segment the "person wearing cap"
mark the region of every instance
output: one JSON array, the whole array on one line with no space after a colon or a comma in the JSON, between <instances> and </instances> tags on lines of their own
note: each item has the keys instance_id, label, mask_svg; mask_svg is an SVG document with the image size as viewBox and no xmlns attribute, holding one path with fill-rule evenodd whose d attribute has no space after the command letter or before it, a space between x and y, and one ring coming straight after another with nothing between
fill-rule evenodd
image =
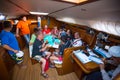
<instances>
[{"instance_id":1,"label":"person wearing cap","mask_svg":"<svg viewBox=\"0 0 120 80\"><path fill-rule=\"evenodd\" d=\"M0 34L2 36L0 37L3 48L7 49L10 56L15 60L17 64L22 64L23 60L23 55L25 54L21 51L20 50L16 37L14 36L15 35L10 32L12 28L12 25L10 21L4 21L3 26L4 24L4 28Z\"/></svg>"},{"instance_id":2,"label":"person wearing cap","mask_svg":"<svg viewBox=\"0 0 120 80\"><path fill-rule=\"evenodd\" d=\"M120 46L112 46L108 49L108 53L111 55L110 60L108 59L109 60L106 59L102 60L106 63L102 64L99 64L100 68L100 71L97 71L92 73L88 75L87 76L85 80L114 80L119 73L120 75ZM110 66L110 65L107 67L111 67L113 65L115 66L113 67L117 67L111 70L106 71L105 68L105 64L108 63L112 65Z\"/></svg>"},{"instance_id":3,"label":"person wearing cap","mask_svg":"<svg viewBox=\"0 0 120 80\"><path fill-rule=\"evenodd\" d=\"M101 71L102 76L103 80L113 80L117 76L117 74L119 74L120 73L120 46L112 46L112 47L110 47L110 49L108 51L111 56L111 58L113 61L112 61L113 65L117 66L117 68L116 69L112 70L112 72L111 72L112 74L108 73L105 71L104 67L105 68L105 65L104 64L100 64L100 71ZM109 75L111 75L109 76ZM110 71L109 72L110 72ZM111 76L111 77L110 77Z\"/></svg>"}]
</instances>

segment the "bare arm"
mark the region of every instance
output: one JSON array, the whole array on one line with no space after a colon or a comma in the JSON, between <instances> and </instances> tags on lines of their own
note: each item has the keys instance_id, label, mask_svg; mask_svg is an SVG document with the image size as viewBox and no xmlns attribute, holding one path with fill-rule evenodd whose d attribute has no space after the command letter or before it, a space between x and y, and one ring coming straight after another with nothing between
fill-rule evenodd
<instances>
[{"instance_id":1,"label":"bare arm","mask_svg":"<svg viewBox=\"0 0 120 80\"><path fill-rule=\"evenodd\" d=\"M45 51L47 49L47 45L40 50L41 51Z\"/></svg>"},{"instance_id":2,"label":"bare arm","mask_svg":"<svg viewBox=\"0 0 120 80\"><path fill-rule=\"evenodd\" d=\"M4 48L8 50L13 51L15 53L19 52L17 51L19 50L15 50L7 45L3 45Z\"/></svg>"},{"instance_id":3,"label":"bare arm","mask_svg":"<svg viewBox=\"0 0 120 80\"><path fill-rule=\"evenodd\" d=\"M107 72L106 72L104 68L105 68L105 65L103 64L98 65L100 66L100 70L102 75L103 80L112 80L109 76Z\"/></svg>"},{"instance_id":4,"label":"bare arm","mask_svg":"<svg viewBox=\"0 0 120 80\"><path fill-rule=\"evenodd\" d=\"M44 51L49 47L51 46L47 44L46 45L47 41L45 41L42 46L42 49L39 51Z\"/></svg>"},{"instance_id":5,"label":"bare arm","mask_svg":"<svg viewBox=\"0 0 120 80\"><path fill-rule=\"evenodd\" d=\"M19 37L19 28L17 28L16 31L16 36Z\"/></svg>"},{"instance_id":6,"label":"bare arm","mask_svg":"<svg viewBox=\"0 0 120 80\"><path fill-rule=\"evenodd\" d=\"M32 19L31 23L37 23L39 21L33 20Z\"/></svg>"},{"instance_id":7,"label":"bare arm","mask_svg":"<svg viewBox=\"0 0 120 80\"><path fill-rule=\"evenodd\" d=\"M42 47L46 47L45 46L47 42L48 41L44 41L44 44L43 42Z\"/></svg>"}]
</instances>

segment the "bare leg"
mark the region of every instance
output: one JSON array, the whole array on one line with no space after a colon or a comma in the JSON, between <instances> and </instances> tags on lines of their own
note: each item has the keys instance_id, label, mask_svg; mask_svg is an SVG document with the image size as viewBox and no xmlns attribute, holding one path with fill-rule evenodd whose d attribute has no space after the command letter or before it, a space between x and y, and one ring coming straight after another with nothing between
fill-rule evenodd
<instances>
[{"instance_id":1,"label":"bare leg","mask_svg":"<svg viewBox=\"0 0 120 80\"><path fill-rule=\"evenodd\" d=\"M42 62L42 70L41 68L42 72L42 73L46 73L44 72L46 61L44 58L41 58L40 62Z\"/></svg>"},{"instance_id":2,"label":"bare leg","mask_svg":"<svg viewBox=\"0 0 120 80\"><path fill-rule=\"evenodd\" d=\"M55 56L51 56L50 59L50 63L51 61L50 67L53 68L55 67L54 60L59 60L59 58Z\"/></svg>"},{"instance_id":3,"label":"bare leg","mask_svg":"<svg viewBox=\"0 0 120 80\"><path fill-rule=\"evenodd\" d=\"M51 55L51 52L46 52L47 58L46 56L47 60Z\"/></svg>"},{"instance_id":4,"label":"bare leg","mask_svg":"<svg viewBox=\"0 0 120 80\"><path fill-rule=\"evenodd\" d=\"M55 56L51 56L50 59L50 61L53 65L54 61L53 63L54 60L59 60L59 58Z\"/></svg>"},{"instance_id":5,"label":"bare leg","mask_svg":"<svg viewBox=\"0 0 120 80\"><path fill-rule=\"evenodd\" d=\"M40 61L42 62L42 69L40 70L42 70L41 74L44 78L48 78L48 73L47 75L44 71L46 63L46 60L43 58L42 57Z\"/></svg>"}]
</instances>

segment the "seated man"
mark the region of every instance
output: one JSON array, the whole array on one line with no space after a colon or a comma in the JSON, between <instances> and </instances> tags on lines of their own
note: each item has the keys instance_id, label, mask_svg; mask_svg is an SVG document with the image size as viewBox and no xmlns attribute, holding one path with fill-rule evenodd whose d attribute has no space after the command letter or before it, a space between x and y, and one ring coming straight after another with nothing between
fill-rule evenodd
<instances>
[{"instance_id":1,"label":"seated man","mask_svg":"<svg viewBox=\"0 0 120 80\"><path fill-rule=\"evenodd\" d=\"M39 31L39 29L38 28L34 28L34 30L32 31L34 31L32 35L31 36L31 37L29 45L29 52L31 58L32 54L33 44L36 38L36 36Z\"/></svg>"},{"instance_id":2,"label":"seated man","mask_svg":"<svg viewBox=\"0 0 120 80\"><path fill-rule=\"evenodd\" d=\"M73 40L73 35L71 30L69 28L66 32L66 36L68 40Z\"/></svg>"},{"instance_id":3,"label":"seated man","mask_svg":"<svg viewBox=\"0 0 120 80\"><path fill-rule=\"evenodd\" d=\"M70 40L67 39L67 37L62 37L61 39L61 43L59 47L59 54L62 55L63 55L64 49L70 47L72 46L70 46L71 44Z\"/></svg>"},{"instance_id":4,"label":"seated man","mask_svg":"<svg viewBox=\"0 0 120 80\"><path fill-rule=\"evenodd\" d=\"M66 37L67 35L65 29L60 29L58 34L58 38Z\"/></svg>"},{"instance_id":5,"label":"seated man","mask_svg":"<svg viewBox=\"0 0 120 80\"><path fill-rule=\"evenodd\" d=\"M50 34L51 32L51 30L47 27L49 26L45 25L43 30L42 31L44 35Z\"/></svg>"},{"instance_id":6,"label":"seated man","mask_svg":"<svg viewBox=\"0 0 120 80\"><path fill-rule=\"evenodd\" d=\"M100 64L100 71L101 71L102 76L103 80L111 80L114 79L117 76L117 74L120 74L120 46L112 46L112 47L110 47L110 49L108 50L109 53L112 57L111 58L113 60L114 63L113 63L113 65L118 66L114 70L112 70L112 72L111 72L112 74L111 75L109 73L107 74L107 73L104 68L105 67L104 64ZM107 62L107 61L106 61ZM112 64L112 63L111 63ZM109 76L110 75L110 76ZM110 77L111 76L111 77Z\"/></svg>"},{"instance_id":7,"label":"seated man","mask_svg":"<svg viewBox=\"0 0 120 80\"><path fill-rule=\"evenodd\" d=\"M33 50L32 55L33 59L38 60L36 61L42 62L42 68L41 66L42 70L41 68L42 72L41 73L43 77L48 78L48 74L46 74L44 70L45 68L46 60L50 57L51 53L46 51L47 47L48 47L50 46L46 45L46 42L43 42L43 34L40 30L40 32L38 32L36 36L37 36L35 42L33 44ZM45 59L44 56L45 57L47 58Z\"/></svg>"},{"instance_id":8,"label":"seated man","mask_svg":"<svg viewBox=\"0 0 120 80\"><path fill-rule=\"evenodd\" d=\"M56 25L52 30L51 33L53 35L58 36L59 31Z\"/></svg>"},{"instance_id":9,"label":"seated man","mask_svg":"<svg viewBox=\"0 0 120 80\"><path fill-rule=\"evenodd\" d=\"M74 38L75 38L72 43L72 46L75 47L82 46L83 42L82 44L82 40L81 40L78 32L77 32L75 33L74 34Z\"/></svg>"},{"instance_id":10,"label":"seated man","mask_svg":"<svg viewBox=\"0 0 120 80\"><path fill-rule=\"evenodd\" d=\"M114 68L116 65L116 68L113 69L108 71L105 70L105 64L100 64L100 71L96 72L94 72L88 75L86 79L87 80L114 80L115 77L119 74L120 74L120 46L113 46L111 47L110 47L108 51L109 53L112 57L111 56L110 60L104 60L106 59L102 60L106 63L110 63L108 64L114 65ZM112 66L107 66L110 67Z\"/></svg>"},{"instance_id":11,"label":"seated man","mask_svg":"<svg viewBox=\"0 0 120 80\"><path fill-rule=\"evenodd\" d=\"M34 28L33 33L31 36L30 42L29 45L33 45L34 42L36 38L37 33L40 31L38 28Z\"/></svg>"},{"instance_id":12,"label":"seated man","mask_svg":"<svg viewBox=\"0 0 120 80\"><path fill-rule=\"evenodd\" d=\"M51 57L50 56L51 63L54 63L52 64L56 63L61 64L62 62L62 58L64 51L64 49L69 47L70 45L70 41L66 39L68 38L66 37L62 37L61 39L61 43L58 49L55 49L55 53L54 51Z\"/></svg>"},{"instance_id":13,"label":"seated man","mask_svg":"<svg viewBox=\"0 0 120 80\"><path fill-rule=\"evenodd\" d=\"M20 65L20 67L23 67L23 62L22 64L23 60L23 55L25 54L21 51L20 50L16 37L10 32L12 28L12 26L11 22L7 21L4 21L3 26L4 24L4 28L0 34L0 36L1 42L3 47L8 50L8 52L12 58L16 61L16 63ZM24 66L25 68L25 65Z\"/></svg>"}]
</instances>

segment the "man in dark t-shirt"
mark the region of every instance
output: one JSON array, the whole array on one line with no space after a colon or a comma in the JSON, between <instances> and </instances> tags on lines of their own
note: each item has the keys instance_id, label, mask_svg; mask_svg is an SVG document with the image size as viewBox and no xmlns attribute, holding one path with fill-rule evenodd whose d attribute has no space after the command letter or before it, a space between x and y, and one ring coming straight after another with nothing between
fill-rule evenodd
<instances>
[{"instance_id":1,"label":"man in dark t-shirt","mask_svg":"<svg viewBox=\"0 0 120 80\"><path fill-rule=\"evenodd\" d=\"M36 40L35 41L33 45L33 49L32 54L33 59L38 60L36 61L42 62L42 66L41 69L42 67L42 72L41 73L43 77L47 78L48 76L49 75L44 72L46 62L45 58L42 57L46 57L48 59L50 57L51 53L47 51L46 52L47 47L48 47L50 46L45 43L47 42L43 42L43 34L40 30L37 34Z\"/></svg>"},{"instance_id":2,"label":"man in dark t-shirt","mask_svg":"<svg viewBox=\"0 0 120 80\"><path fill-rule=\"evenodd\" d=\"M32 57L35 57L37 55L43 56L42 53L42 51L38 51L42 49L43 40L41 41L37 39L36 39L33 45L33 52Z\"/></svg>"}]
</instances>

